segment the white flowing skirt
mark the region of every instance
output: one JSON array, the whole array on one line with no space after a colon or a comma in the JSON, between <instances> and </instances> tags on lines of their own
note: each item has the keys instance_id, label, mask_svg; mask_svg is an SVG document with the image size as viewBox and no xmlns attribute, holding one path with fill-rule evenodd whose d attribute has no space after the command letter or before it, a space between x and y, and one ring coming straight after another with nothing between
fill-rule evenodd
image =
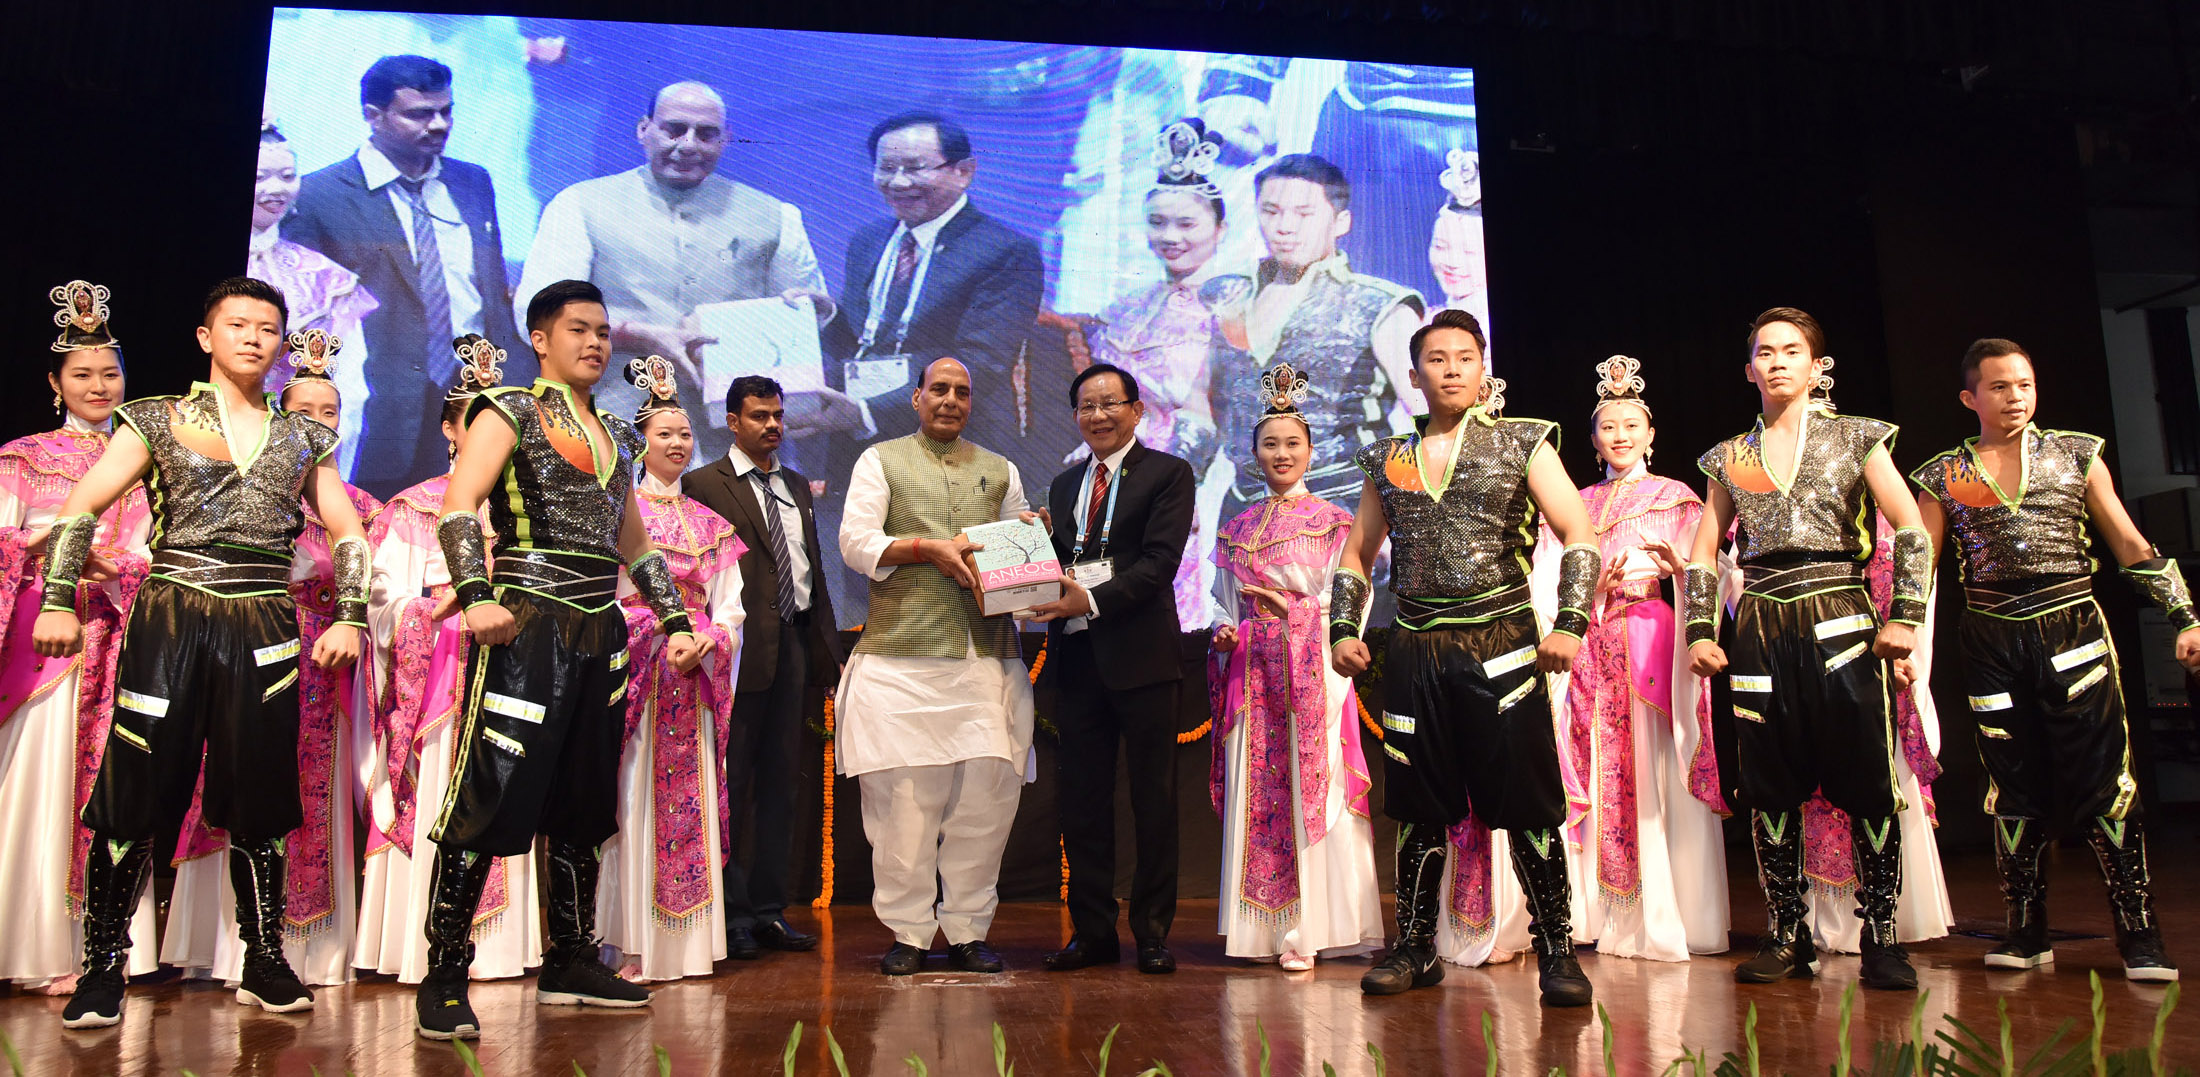
<instances>
[{"instance_id":1,"label":"white flowing skirt","mask_svg":"<svg viewBox=\"0 0 2200 1077\"><path fill-rule=\"evenodd\" d=\"M1286 952L1339 958L1379 950L1383 943L1380 896L1375 876L1372 829L1369 819L1346 809L1341 742L1336 726L1347 714L1339 707L1329 717L1325 763L1331 777L1327 804L1328 832L1321 841L1307 845L1302 815L1292 812L1300 893L1297 905L1277 918L1253 916L1240 909L1247 828L1246 727L1241 724L1227 737L1223 826L1224 849L1218 919L1227 955L1239 957L1272 957Z\"/></svg>"},{"instance_id":2,"label":"white flowing skirt","mask_svg":"<svg viewBox=\"0 0 2200 1077\"><path fill-rule=\"evenodd\" d=\"M716 811L718 767L711 735L712 716L706 708L702 713L699 803L706 816L703 848L686 851L706 864L710 895L706 905L675 922L657 912L654 893L655 837L654 783L656 734L654 708L642 717L622 759L619 782L618 833L603 846L601 877L597 895L598 927L605 944L624 955L614 966L633 965L644 983L712 974L714 963L727 957L720 826Z\"/></svg>"},{"instance_id":3,"label":"white flowing skirt","mask_svg":"<svg viewBox=\"0 0 2200 1077\"><path fill-rule=\"evenodd\" d=\"M1597 848L1568 845L1573 925L1576 943L1595 943L1598 953L1666 961L1684 961L1693 953L1719 953L1727 949L1730 923L1724 848L1719 816L1690 793L1669 717L1635 696L1631 716L1639 879L1633 898L1615 898L1600 885ZM1598 841L1607 797L1592 785L1584 834Z\"/></svg>"},{"instance_id":4,"label":"white flowing skirt","mask_svg":"<svg viewBox=\"0 0 2200 1077\"><path fill-rule=\"evenodd\" d=\"M1945 937L1955 919L1932 823L1927 814L1919 780L1899 752L1894 759L1897 791L1905 807L1897 816L1902 834L1903 878L1896 911L1896 928L1898 940L1905 943ZM1860 950L1861 922L1856 914L1857 902L1854 884L1833 889L1812 881L1806 890L1815 945L1826 952L1854 953Z\"/></svg>"}]
</instances>

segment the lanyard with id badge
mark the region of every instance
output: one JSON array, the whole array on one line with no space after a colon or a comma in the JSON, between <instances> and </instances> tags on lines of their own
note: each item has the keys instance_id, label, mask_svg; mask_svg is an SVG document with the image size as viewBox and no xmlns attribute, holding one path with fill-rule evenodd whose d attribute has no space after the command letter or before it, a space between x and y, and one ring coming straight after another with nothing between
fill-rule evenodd
<instances>
[{"instance_id":1,"label":"lanyard with id badge","mask_svg":"<svg viewBox=\"0 0 2200 1077\"><path fill-rule=\"evenodd\" d=\"M1080 517L1071 559L1070 572L1077 584L1089 592L1092 588L1112 580L1113 574L1112 556L1099 558L1088 563L1081 560L1087 544L1090 522L1089 513ZM1110 483L1095 551L1108 550L1117 500L1127 473L1127 467L1118 468ZM1089 479L1085 488L1089 500Z\"/></svg>"},{"instance_id":2,"label":"lanyard with id badge","mask_svg":"<svg viewBox=\"0 0 2200 1077\"><path fill-rule=\"evenodd\" d=\"M879 343L885 307L893 292L893 269L900 237L906 233L898 231L887 241L871 279L869 310L855 358L844 362L844 393L860 401L905 389L914 381L914 357L905 351L908 329L938 246L937 240L922 252L910 281L907 299L897 316L891 353L872 355Z\"/></svg>"}]
</instances>

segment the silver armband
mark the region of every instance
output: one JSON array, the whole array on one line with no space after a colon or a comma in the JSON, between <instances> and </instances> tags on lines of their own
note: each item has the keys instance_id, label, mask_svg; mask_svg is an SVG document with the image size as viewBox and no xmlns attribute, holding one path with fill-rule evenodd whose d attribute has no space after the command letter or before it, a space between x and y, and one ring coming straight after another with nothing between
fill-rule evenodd
<instances>
[{"instance_id":1,"label":"silver armband","mask_svg":"<svg viewBox=\"0 0 2200 1077\"><path fill-rule=\"evenodd\" d=\"M1719 575L1712 567L1693 563L1685 567L1682 588L1682 604L1685 623L1685 645L1690 646L1697 642L1715 642L1717 634L1717 614L1720 601Z\"/></svg>"},{"instance_id":2,"label":"silver armband","mask_svg":"<svg viewBox=\"0 0 2200 1077\"><path fill-rule=\"evenodd\" d=\"M1589 609L1594 599L1597 580L1602 567L1601 553L1596 546L1585 544L1574 544L1566 547L1561 555L1557 588L1558 609L1553 620L1552 631L1573 636L1578 639L1584 638L1589 625Z\"/></svg>"}]
</instances>

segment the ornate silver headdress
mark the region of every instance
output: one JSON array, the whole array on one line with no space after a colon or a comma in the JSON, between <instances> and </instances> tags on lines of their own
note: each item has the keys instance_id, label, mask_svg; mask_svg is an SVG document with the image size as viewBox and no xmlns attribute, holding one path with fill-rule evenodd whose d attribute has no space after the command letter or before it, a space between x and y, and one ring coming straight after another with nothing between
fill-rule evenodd
<instances>
[{"instance_id":1,"label":"ornate silver headdress","mask_svg":"<svg viewBox=\"0 0 2200 1077\"><path fill-rule=\"evenodd\" d=\"M1222 148L1218 142L1211 140L1202 122L1193 119L1176 121L1165 128L1156 136L1152 162L1159 171L1156 181L1157 185L1181 188L1208 198L1221 198L1222 191L1210 178L1220 159Z\"/></svg>"},{"instance_id":2,"label":"ornate silver headdress","mask_svg":"<svg viewBox=\"0 0 2200 1077\"><path fill-rule=\"evenodd\" d=\"M508 353L479 334L468 334L453 341L454 356L460 364L459 378L446 394L446 402L465 401L501 384L503 363Z\"/></svg>"},{"instance_id":3,"label":"ornate silver headdress","mask_svg":"<svg viewBox=\"0 0 2200 1077\"><path fill-rule=\"evenodd\" d=\"M1481 200L1478 151L1455 147L1446 153L1446 167L1440 172L1439 181L1447 194L1446 209L1457 213L1479 208Z\"/></svg>"},{"instance_id":4,"label":"ornate silver headdress","mask_svg":"<svg viewBox=\"0 0 2200 1077\"><path fill-rule=\"evenodd\" d=\"M645 394L643 402L637 410L634 422L639 425L655 414L668 411L685 411L680 407L674 363L658 354L633 358L629 363L626 372L627 380Z\"/></svg>"},{"instance_id":5,"label":"ornate silver headdress","mask_svg":"<svg viewBox=\"0 0 2200 1077\"><path fill-rule=\"evenodd\" d=\"M1259 391L1262 408L1254 427L1255 431L1268 420L1278 418L1293 418L1310 430L1310 425L1298 406L1308 398L1310 388L1308 376L1286 363L1277 363L1263 372L1259 382Z\"/></svg>"},{"instance_id":6,"label":"ornate silver headdress","mask_svg":"<svg viewBox=\"0 0 2200 1077\"><path fill-rule=\"evenodd\" d=\"M1622 355L1614 355L1596 365L1599 378L1597 386L1598 402L1592 410L1592 420L1606 406L1617 403L1627 403L1640 407L1647 418L1652 411L1641 395L1647 385L1640 375L1641 363L1635 358Z\"/></svg>"},{"instance_id":7,"label":"ornate silver headdress","mask_svg":"<svg viewBox=\"0 0 2200 1077\"><path fill-rule=\"evenodd\" d=\"M287 340L296 365L290 381L305 379L330 380L334 357L343 346L340 338L317 328L293 332Z\"/></svg>"},{"instance_id":8,"label":"ornate silver headdress","mask_svg":"<svg viewBox=\"0 0 2200 1077\"><path fill-rule=\"evenodd\" d=\"M53 317L54 324L63 330L51 346L51 351L62 352L119 346L119 342L112 336L106 324L109 316L108 301L112 294L107 287L80 280L74 280L50 290L49 298L58 308Z\"/></svg>"},{"instance_id":9,"label":"ornate silver headdress","mask_svg":"<svg viewBox=\"0 0 2200 1077\"><path fill-rule=\"evenodd\" d=\"M1834 381L1830 373L1835 364L1834 358L1829 355L1819 357L1821 371L1811 386L1809 404L1831 410L1837 409L1831 397Z\"/></svg>"}]
</instances>

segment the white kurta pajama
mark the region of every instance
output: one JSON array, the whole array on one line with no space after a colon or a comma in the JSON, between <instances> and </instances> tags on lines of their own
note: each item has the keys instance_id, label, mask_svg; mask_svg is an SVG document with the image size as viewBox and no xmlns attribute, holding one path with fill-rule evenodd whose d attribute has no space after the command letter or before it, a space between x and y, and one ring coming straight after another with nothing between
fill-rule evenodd
<instances>
[{"instance_id":1,"label":"white kurta pajama","mask_svg":"<svg viewBox=\"0 0 2200 1077\"><path fill-rule=\"evenodd\" d=\"M1023 784L1035 777L1033 696L1022 658L985 658L966 638L964 659L850 654L836 696L835 755L839 773L860 779L864 829L873 852L873 910L900 942L925 949L943 931L951 945L984 940L997 907L999 868ZM937 572L931 564L883 565L879 561L896 537L882 530L891 494L875 446L858 457L845 500L839 544L845 565L877 582L899 572ZM1014 519L1029 507L1019 477L1012 464L999 518Z\"/></svg>"}]
</instances>

